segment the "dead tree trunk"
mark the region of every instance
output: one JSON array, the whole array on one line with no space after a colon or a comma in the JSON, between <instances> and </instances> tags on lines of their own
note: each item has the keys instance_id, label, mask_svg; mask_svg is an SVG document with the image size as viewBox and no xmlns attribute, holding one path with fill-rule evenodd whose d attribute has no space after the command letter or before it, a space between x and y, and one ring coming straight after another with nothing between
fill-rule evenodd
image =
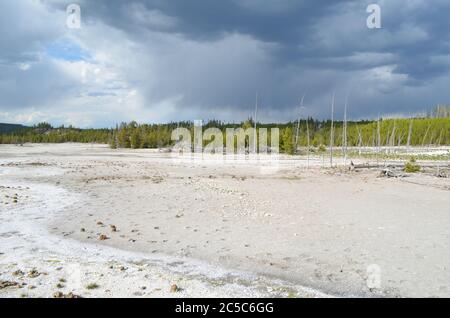
<instances>
[{"instance_id":1,"label":"dead tree trunk","mask_svg":"<svg viewBox=\"0 0 450 318\"><path fill-rule=\"evenodd\" d=\"M381 148L380 150L381 144L381 138L380 119L378 116L377 125L377 152L376 150L377 155L376 156L377 166L379 166L379 155Z\"/></svg>"},{"instance_id":2,"label":"dead tree trunk","mask_svg":"<svg viewBox=\"0 0 450 318\"><path fill-rule=\"evenodd\" d=\"M331 121L330 140L330 166L333 167L333 153L334 135L334 110L335 96L335 92L334 92L332 97L331 112Z\"/></svg>"},{"instance_id":3,"label":"dead tree trunk","mask_svg":"<svg viewBox=\"0 0 450 318\"><path fill-rule=\"evenodd\" d=\"M430 129L431 125L428 125L427 129L422 141L422 148L424 147L425 141Z\"/></svg>"},{"instance_id":4,"label":"dead tree trunk","mask_svg":"<svg viewBox=\"0 0 450 318\"><path fill-rule=\"evenodd\" d=\"M255 155L257 152L257 143L258 145L257 139L258 141L257 134L257 123L258 105L258 93L256 93L255 109L254 130L254 135L255 133L254 140L254 150L253 148Z\"/></svg>"},{"instance_id":5,"label":"dead tree trunk","mask_svg":"<svg viewBox=\"0 0 450 318\"><path fill-rule=\"evenodd\" d=\"M412 131L413 125L413 121L411 118L410 122L408 134L407 143L407 153L408 153L410 148L411 142Z\"/></svg>"},{"instance_id":6,"label":"dead tree trunk","mask_svg":"<svg viewBox=\"0 0 450 318\"><path fill-rule=\"evenodd\" d=\"M297 126L296 133L295 146L295 150L297 153L298 145L299 133L300 127L301 115L301 111L303 108L303 104L305 96L306 95L303 95L300 103L299 116Z\"/></svg>"},{"instance_id":7,"label":"dead tree trunk","mask_svg":"<svg viewBox=\"0 0 450 318\"><path fill-rule=\"evenodd\" d=\"M344 166L346 165L347 157L347 115L348 99L346 98L344 110L344 114L343 133L343 140L342 144L343 148L344 164Z\"/></svg>"},{"instance_id":8,"label":"dead tree trunk","mask_svg":"<svg viewBox=\"0 0 450 318\"><path fill-rule=\"evenodd\" d=\"M362 133L360 128L358 126L357 130L358 128L358 146L359 150L358 151L360 157L362 153Z\"/></svg>"},{"instance_id":9,"label":"dead tree trunk","mask_svg":"<svg viewBox=\"0 0 450 318\"><path fill-rule=\"evenodd\" d=\"M306 122L307 138L307 167L309 170L309 166L310 150L310 136L309 129L308 118L306 118Z\"/></svg>"}]
</instances>

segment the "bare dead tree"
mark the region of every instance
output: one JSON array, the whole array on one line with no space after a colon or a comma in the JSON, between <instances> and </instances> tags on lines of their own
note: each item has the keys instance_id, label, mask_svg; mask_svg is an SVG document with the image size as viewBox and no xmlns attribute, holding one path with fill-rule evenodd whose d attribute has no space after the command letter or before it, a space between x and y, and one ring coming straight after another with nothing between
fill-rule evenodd
<instances>
[{"instance_id":1,"label":"bare dead tree","mask_svg":"<svg viewBox=\"0 0 450 318\"><path fill-rule=\"evenodd\" d=\"M401 145L401 143L405 135L405 133L401 133L403 134L399 134L397 141L398 141L397 146L400 147Z\"/></svg>"},{"instance_id":2,"label":"bare dead tree","mask_svg":"<svg viewBox=\"0 0 450 318\"><path fill-rule=\"evenodd\" d=\"M307 167L309 170L310 153L310 141L309 124L309 119L307 116L306 121L307 138Z\"/></svg>"},{"instance_id":3,"label":"bare dead tree","mask_svg":"<svg viewBox=\"0 0 450 318\"><path fill-rule=\"evenodd\" d=\"M379 155L381 148L381 133L380 122L380 118L378 115L377 126L377 149L376 153L377 166L379 166Z\"/></svg>"},{"instance_id":4,"label":"bare dead tree","mask_svg":"<svg viewBox=\"0 0 450 318\"><path fill-rule=\"evenodd\" d=\"M431 124L429 124L426 131L422 141L422 148L424 147L425 141L431 127Z\"/></svg>"},{"instance_id":5,"label":"bare dead tree","mask_svg":"<svg viewBox=\"0 0 450 318\"><path fill-rule=\"evenodd\" d=\"M347 112L348 102L348 98L347 96L345 100L344 113L343 132L342 140L342 144L344 159L344 166L346 165L347 157Z\"/></svg>"},{"instance_id":6,"label":"bare dead tree","mask_svg":"<svg viewBox=\"0 0 450 318\"><path fill-rule=\"evenodd\" d=\"M300 128L301 114L301 110L303 109L303 105L305 96L305 94L304 94L301 99L299 111L299 116L297 126L296 133L295 146L295 150L296 152L298 147L299 133Z\"/></svg>"},{"instance_id":7,"label":"bare dead tree","mask_svg":"<svg viewBox=\"0 0 450 318\"><path fill-rule=\"evenodd\" d=\"M376 136L376 131L375 128L372 132L372 143L371 143L373 148L375 149L376 147L376 139L375 134Z\"/></svg>"},{"instance_id":8,"label":"bare dead tree","mask_svg":"<svg viewBox=\"0 0 450 318\"><path fill-rule=\"evenodd\" d=\"M434 135L435 137L435 133L434 130L430 136L429 142L428 144L428 148L429 148L433 145Z\"/></svg>"},{"instance_id":9,"label":"bare dead tree","mask_svg":"<svg viewBox=\"0 0 450 318\"><path fill-rule=\"evenodd\" d=\"M388 154L389 150L390 135L388 131L386 135L385 146L385 154Z\"/></svg>"},{"instance_id":10,"label":"bare dead tree","mask_svg":"<svg viewBox=\"0 0 450 318\"><path fill-rule=\"evenodd\" d=\"M358 146L359 150L358 151L360 157L362 153L362 132L360 127L357 128L358 132Z\"/></svg>"},{"instance_id":11,"label":"bare dead tree","mask_svg":"<svg viewBox=\"0 0 450 318\"><path fill-rule=\"evenodd\" d=\"M394 151L395 141L396 125L396 121L394 120L393 128L392 131L389 142L389 146L390 148L389 153L395 152Z\"/></svg>"},{"instance_id":12,"label":"bare dead tree","mask_svg":"<svg viewBox=\"0 0 450 318\"><path fill-rule=\"evenodd\" d=\"M410 120L410 121L408 133L407 142L407 152L409 152L410 147L411 143L411 139L413 126L413 119Z\"/></svg>"},{"instance_id":13,"label":"bare dead tree","mask_svg":"<svg viewBox=\"0 0 450 318\"><path fill-rule=\"evenodd\" d=\"M441 144L442 137L443 133L443 129L441 129L438 141L438 146L442 145Z\"/></svg>"},{"instance_id":14,"label":"bare dead tree","mask_svg":"<svg viewBox=\"0 0 450 318\"><path fill-rule=\"evenodd\" d=\"M334 135L334 111L335 97L335 93L334 91L332 96L331 111L331 120L330 139L330 166L333 167L333 153Z\"/></svg>"},{"instance_id":15,"label":"bare dead tree","mask_svg":"<svg viewBox=\"0 0 450 318\"><path fill-rule=\"evenodd\" d=\"M258 105L258 93L256 93L255 109L254 130L254 135L255 133L254 140L254 152L256 155L257 151L257 139L258 141L257 134L257 123Z\"/></svg>"}]
</instances>

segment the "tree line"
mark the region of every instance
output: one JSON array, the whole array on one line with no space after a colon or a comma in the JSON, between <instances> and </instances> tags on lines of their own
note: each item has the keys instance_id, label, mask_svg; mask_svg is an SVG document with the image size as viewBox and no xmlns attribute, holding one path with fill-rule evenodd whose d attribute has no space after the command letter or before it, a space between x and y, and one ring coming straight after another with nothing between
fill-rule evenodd
<instances>
[{"instance_id":1,"label":"tree line","mask_svg":"<svg viewBox=\"0 0 450 318\"><path fill-rule=\"evenodd\" d=\"M297 147L306 147L309 143L310 147L319 148L327 147L332 142L335 147L342 147L345 143L348 147L407 146L450 145L450 117L439 118L382 119L373 121L348 121L345 128L344 121L333 122L333 140L330 139L332 125L330 120L321 121L310 118L281 124L275 123L269 124L257 123L258 128L267 128L270 135L270 128L280 128L280 144L281 150L287 153L294 153ZM173 145L172 131L181 127L189 129L193 137L194 123L189 121L177 122L162 124L139 124L135 121L128 123L122 123L111 129L83 129L62 126L55 128L47 123L41 123L32 127L28 127L12 132L0 133L0 144L47 143L60 143L71 142L108 144L113 148L163 148ZM216 120L210 120L203 125L204 130L211 127L219 128L225 137L227 128L245 128L255 127L252 118L240 123L226 123Z\"/></svg>"}]
</instances>

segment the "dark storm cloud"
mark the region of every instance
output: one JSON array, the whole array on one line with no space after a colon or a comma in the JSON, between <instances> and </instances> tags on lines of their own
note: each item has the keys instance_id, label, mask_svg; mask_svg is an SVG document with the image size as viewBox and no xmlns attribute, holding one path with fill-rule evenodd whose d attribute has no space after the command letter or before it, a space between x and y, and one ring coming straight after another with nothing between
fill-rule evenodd
<instances>
[{"instance_id":1,"label":"dark storm cloud","mask_svg":"<svg viewBox=\"0 0 450 318\"><path fill-rule=\"evenodd\" d=\"M129 3L119 0L84 1L83 9L88 18L98 19L129 32L131 36L140 38L145 29L181 34L186 37L201 41L210 41L222 37L225 32L245 34L265 42L278 43L282 50L278 52L284 58L290 58L282 61L286 64L300 61L304 58L311 57L321 58L350 56L354 52L389 52L399 54L401 59L406 61L407 70L412 69L409 60L441 54L449 54L450 37L448 33L450 22L446 17L450 11L450 2L446 1L381 1L383 26L382 30L374 31L366 28L365 22L368 15L365 11L367 4L378 1L364 1L356 0L334 1L323 0L307 1L281 1L233 0L216 1L200 0L152 0ZM130 8L157 12L173 22L167 25L140 21L130 13ZM420 64L426 64L423 59ZM433 67L429 65L431 69L434 75ZM155 14L154 19L159 20Z\"/></svg>"},{"instance_id":2,"label":"dark storm cloud","mask_svg":"<svg viewBox=\"0 0 450 318\"><path fill-rule=\"evenodd\" d=\"M329 1L242 1L236 0L216 1L194 0L188 1L178 0L164 1L152 0L129 3L119 0L100 0L95 2L89 1L83 2L84 13L89 17L100 18L113 26L134 31L139 21L135 21L129 13L129 8L138 5L144 10L156 10L167 16L177 20L177 26L170 30L198 39L209 39L220 36L225 32L235 32L253 35L265 41L287 42L295 37L298 41L300 36L305 36L312 21L318 17L324 15L330 8L336 6Z\"/></svg>"},{"instance_id":3,"label":"dark storm cloud","mask_svg":"<svg viewBox=\"0 0 450 318\"><path fill-rule=\"evenodd\" d=\"M93 79L89 88L83 79L82 85L65 90L69 95L96 97L96 104L104 98L116 96L120 102L127 101L129 96L136 97L135 116L142 115L136 110L140 107L153 116L150 120L191 119L195 116L206 118L241 119L251 114L256 91L261 95L261 118L268 120L294 119L300 97L306 92L309 114L319 117L328 117L332 91L337 91L339 112L346 94L350 97L352 117L371 117L386 113L393 114L414 113L434 104L449 102L450 92L447 88L450 83L450 19L446 18L450 10L450 2L443 0L392 0L388 1L356 0L335 1L277 0L227 0L221 1L199 0L154 0L129 2L118 0L81 1L83 28L80 32L69 32L70 38L77 44L66 46L80 48L72 54L56 51L51 56L59 59L71 56L73 60L81 60L80 51L90 58L88 70L102 77ZM38 47L43 45L46 53L59 36L52 23L36 22L42 32L30 32L23 38L14 38L15 33L22 33L11 27L6 33L11 40L0 40L0 64L22 63L27 60L37 59L42 52ZM371 30L366 27L366 8L369 3L380 3L382 10L382 30ZM69 1L59 0L41 0L48 10L61 18ZM11 13L10 20L19 15L16 2L6 1ZM124 94L111 94L111 82L118 82ZM35 19L39 22L46 14L41 7ZM18 73L22 76L38 76L37 69L32 72ZM62 83L70 82L71 78L65 78L63 72L59 75ZM5 79L0 78L0 90L7 84ZM41 66L43 79L48 67ZM9 95L10 105L14 105L14 96Z\"/></svg>"},{"instance_id":4,"label":"dark storm cloud","mask_svg":"<svg viewBox=\"0 0 450 318\"><path fill-rule=\"evenodd\" d=\"M280 109L293 107L303 90L308 90L313 100L321 100L323 94L330 94L332 89L344 90L346 95L353 89L364 90L363 84L376 86L379 94L377 101L359 91L359 102L376 106L378 112L399 110L404 99L394 93L410 86L421 86L447 74L450 64L434 57L448 55L450 39L448 32L450 25L446 15L450 10L450 3L438 0L431 5L425 1L381 1L383 30L369 30L366 26L366 6L373 1L218 1L148 1L142 2L143 8L158 12L173 19L173 23L164 29L154 25L145 26L134 21L121 1L108 1L97 11L97 5L86 8L93 14L139 39L142 35L142 28L180 34L187 38L202 42L213 42L229 33L245 34L259 41L278 45L269 53L270 63L256 67L240 79L230 76L229 81L215 81L214 76L209 80L205 77L197 77L193 68L192 78L201 82L202 89L195 95L196 88L181 86L184 92L189 89L195 94L186 94L186 102L193 105L197 103L211 107L219 105L234 105L241 108L248 107L250 97L255 90L260 90L268 106ZM372 81L385 81L386 83L372 84L371 78L365 71L393 64L387 78L373 76ZM168 68L167 87L171 84L173 74ZM374 114L361 106L369 115ZM235 87L236 80L241 89ZM141 33L134 33L141 27ZM217 84L211 89L211 83ZM381 100L384 105L378 105ZM318 115L324 115L322 110ZM362 117L365 112L359 112ZM398 79L393 78L397 73Z\"/></svg>"}]
</instances>

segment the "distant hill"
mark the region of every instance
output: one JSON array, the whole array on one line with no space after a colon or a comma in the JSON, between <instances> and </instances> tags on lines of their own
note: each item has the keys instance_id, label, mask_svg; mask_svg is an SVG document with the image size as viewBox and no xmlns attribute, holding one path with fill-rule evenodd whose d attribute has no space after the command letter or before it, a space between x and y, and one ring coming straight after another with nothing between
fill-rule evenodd
<instances>
[{"instance_id":1,"label":"distant hill","mask_svg":"<svg viewBox=\"0 0 450 318\"><path fill-rule=\"evenodd\" d=\"M30 128L19 124L14 124L0 123L0 134L7 134L22 131L25 129Z\"/></svg>"}]
</instances>

